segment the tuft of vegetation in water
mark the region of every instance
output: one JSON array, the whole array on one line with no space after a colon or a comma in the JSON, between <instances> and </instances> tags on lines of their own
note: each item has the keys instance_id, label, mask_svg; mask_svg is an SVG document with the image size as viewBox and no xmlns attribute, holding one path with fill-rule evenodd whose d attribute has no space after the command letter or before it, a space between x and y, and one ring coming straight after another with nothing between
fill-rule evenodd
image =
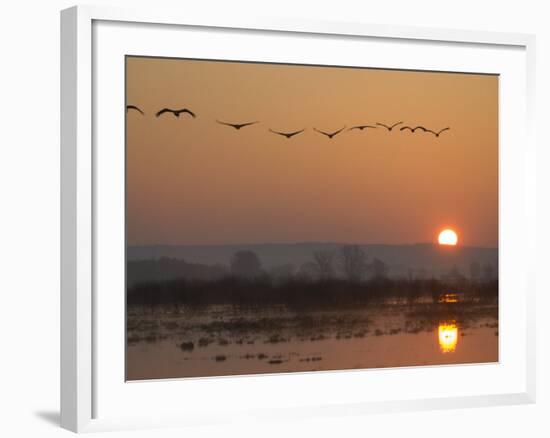
<instances>
[{"instance_id":1,"label":"tuft of vegetation in water","mask_svg":"<svg viewBox=\"0 0 550 438\"><path fill-rule=\"evenodd\" d=\"M182 342L180 345L181 350L184 351L193 351L194 349L194 343L192 342Z\"/></svg>"}]
</instances>

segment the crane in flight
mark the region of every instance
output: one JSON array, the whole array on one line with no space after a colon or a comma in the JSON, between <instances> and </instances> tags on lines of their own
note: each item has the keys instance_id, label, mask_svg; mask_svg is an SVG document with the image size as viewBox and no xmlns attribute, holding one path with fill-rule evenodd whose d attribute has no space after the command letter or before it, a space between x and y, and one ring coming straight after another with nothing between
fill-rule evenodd
<instances>
[{"instance_id":1,"label":"crane in flight","mask_svg":"<svg viewBox=\"0 0 550 438\"><path fill-rule=\"evenodd\" d=\"M128 114L128 110L133 110L137 111L143 115L145 115L143 111L138 107L134 105L127 105L126 107L126 111Z\"/></svg>"},{"instance_id":2,"label":"crane in flight","mask_svg":"<svg viewBox=\"0 0 550 438\"><path fill-rule=\"evenodd\" d=\"M357 125L359 126L354 126L348 129L349 130L355 130L355 129L359 130L363 131L362 130L370 128L373 129L377 129L377 127L372 125Z\"/></svg>"},{"instance_id":3,"label":"crane in flight","mask_svg":"<svg viewBox=\"0 0 550 438\"><path fill-rule=\"evenodd\" d=\"M397 122L392 125L387 125L383 123L377 122L376 121L376 125L381 126L385 128L389 131L392 131L394 127L403 123L403 121L399 121L401 122Z\"/></svg>"},{"instance_id":4,"label":"crane in flight","mask_svg":"<svg viewBox=\"0 0 550 438\"><path fill-rule=\"evenodd\" d=\"M428 129L423 126L417 125L419 126L414 127L408 126L404 126L400 128L400 131L409 130L413 133L417 130L419 129L425 132L428 131L426 130Z\"/></svg>"},{"instance_id":5,"label":"crane in flight","mask_svg":"<svg viewBox=\"0 0 550 438\"><path fill-rule=\"evenodd\" d=\"M435 137L439 137L440 134L445 131L450 130L450 127L446 127L438 131L437 132L430 129L426 129L426 133L427 132L431 133L435 135Z\"/></svg>"},{"instance_id":6,"label":"crane in flight","mask_svg":"<svg viewBox=\"0 0 550 438\"><path fill-rule=\"evenodd\" d=\"M332 132L325 132L320 130L316 128L313 128L315 131L326 136L330 139L331 139L335 136L343 131L346 127L345 125L344 127L336 131Z\"/></svg>"},{"instance_id":7,"label":"crane in flight","mask_svg":"<svg viewBox=\"0 0 550 438\"><path fill-rule=\"evenodd\" d=\"M285 133L287 132L281 132L273 130L270 128L269 127L269 131L275 134L286 137L288 139L292 138L292 137L301 133L305 131L305 128L301 130Z\"/></svg>"},{"instance_id":8,"label":"crane in flight","mask_svg":"<svg viewBox=\"0 0 550 438\"><path fill-rule=\"evenodd\" d=\"M178 109L162 108L164 109L162 109L156 113L156 117L160 117L162 115L166 113L172 113L175 117L179 117L181 113L186 113L193 117L194 118L196 118L196 114L192 111L186 108Z\"/></svg>"},{"instance_id":9,"label":"crane in flight","mask_svg":"<svg viewBox=\"0 0 550 438\"><path fill-rule=\"evenodd\" d=\"M231 127L237 130L239 130L244 127L245 127L259 123L259 121L250 122L242 123L231 123L225 122L218 120L216 120L217 123Z\"/></svg>"}]
</instances>

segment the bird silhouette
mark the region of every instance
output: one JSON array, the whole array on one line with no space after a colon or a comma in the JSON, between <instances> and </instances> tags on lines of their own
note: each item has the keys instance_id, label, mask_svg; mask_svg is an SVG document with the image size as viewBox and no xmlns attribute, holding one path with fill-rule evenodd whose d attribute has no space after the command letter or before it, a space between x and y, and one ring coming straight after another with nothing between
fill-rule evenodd
<instances>
[{"instance_id":1,"label":"bird silhouette","mask_svg":"<svg viewBox=\"0 0 550 438\"><path fill-rule=\"evenodd\" d=\"M418 126L414 127L408 126L404 126L400 128L400 131L409 130L413 133L417 130L419 129L425 132L428 130L424 126Z\"/></svg>"},{"instance_id":2,"label":"bird silhouette","mask_svg":"<svg viewBox=\"0 0 550 438\"><path fill-rule=\"evenodd\" d=\"M446 127L437 132L429 129L424 130L435 135L435 137L439 137L439 135L443 132L447 130L450 130L450 127Z\"/></svg>"},{"instance_id":3,"label":"bird silhouette","mask_svg":"<svg viewBox=\"0 0 550 438\"><path fill-rule=\"evenodd\" d=\"M143 115L144 115L144 113L141 109L134 105L127 105L126 108L126 112L131 109L137 111Z\"/></svg>"},{"instance_id":4,"label":"bird silhouette","mask_svg":"<svg viewBox=\"0 0 550 438\"><path fill-rule=\"evenodd\" d=\"M190 115L194 118L196 117L196 114L190 110L186 108L180 109L176 109L164 108L162 109L156 113L156 117L158 117L166 113L172 113L175 117L179 117L181 113L186 113Z\"/></svg>"},{"instance_id":5,"label":"bird silhouette","mask_svg":"<svg viewBox=\"0 0 550 438\"><path fill-rule=\"evenodd\" d=\"M401 121L396 123L395 123L392 125L387 125L382 123L376 122L376 126L377 125L384 127L389 131L392 131L394 127L398 125L404 123Z\"/></svg>"},{"instance_id":6,"label":"bird silhouette","mask_svg":"<svg viewBox=\"0 0 550 438\"><path fill-rule=\"evenodd\" d=\"M313 128L315 131L326 136L330 139L331 139L335 136L343 131L346 127L345 125L344 127L338 130L331 133L326 132L316 129L318 128Z\"/></svg>"},{"instance_id":7,"label":"bird silhouette","mask_svg":"<svg viewBox=\"0 0 550 438\"><path fill-rule=\"evenodd\" d=\"M349 130L353 130L357 129L362 131L363 130L368 128L377 129L377 127L372 125L357 125L359 126L354 126L348 129Z\"/></svg>"},{"instance_id":8,"label":"bird silhouette","mask_svg":"<svg viewBox=\"0 0 550 438\"><path fill-rule=\"evenodd\" d=\"M249 122L237 124L230 123L217 120L216 121L217 123L228 126L232 127L237 130L239 130L244 127L259 123L259 121Z\"/></svg>"},{"instance_id":9,"label":"bird silhouette","mask_svg":"<svg viewBox=\"0 0 550 438\"><path fill-rule=\"evenodd\" d=\"M301 130L296 131L287 133L283 132L276 131L269 128L269 131L275 134L277 134L285 137L288 139L305 131L305 128Z\"/></svg>"}]
</instances>

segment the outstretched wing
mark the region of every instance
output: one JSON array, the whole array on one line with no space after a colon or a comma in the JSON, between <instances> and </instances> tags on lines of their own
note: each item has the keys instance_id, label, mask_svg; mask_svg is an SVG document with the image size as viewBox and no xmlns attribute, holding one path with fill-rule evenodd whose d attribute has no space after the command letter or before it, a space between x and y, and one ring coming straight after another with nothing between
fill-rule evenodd
<instances>
[{"instance_id":1,"label":"outstretched wing","mask_svg":"<svg viewBox=\"0 0 550 438\"><path fill-rule=\"evenodd\" d=\"M270 128L269 127L269 131L275 134L282 135L280 136L285 136L288 134L280 132L273 130Z\"/></svg>"},{"instance_id":2,"label":"outstretched wing","mask_svg":"<svg viewBox=\"0 0 550 438\"><path fill-rule=\"evenodd\" d=\"M400 128L400 131L403 131L408 129L409 130L414 133L415 129L411 128L413 127L408 126L404 126Z\"/></svg>"},{"instance_id":3,"label":"outstretched wing","mask_svg":"<svg viewBox=\"0 0 550 438\"><path fill-rule=\"evenodd\" d=\"M383 123L377 122L376 121L376 125L384 127L389 130L390 128L391 130L390 126L387 125Z\"/></svg>"},{"instance_id":4,"label":"outstretched wing","mask_svg":"<svg viewBox=\"0 0 550 438\"><path fill-rule=\"evenodd\" d=\"M217 123L228 126L236 128L235 127L235 125L230 123L225 122L218 120L216 120Z\"/></svg>"},{"instance_id":5,"label":"outstretched wing","mask_svg":"<svg viewBox=\"0 0 550 438\"><path fill-rule=\"evenodd\" d=\"M427 132L427 128L423 127L425 126L418 125L420 126L415 126L417 127L413 128L413 132L414 132L418 129L422 130L423 132Z\"/></svg>"},{"instance_id":6,"label":"outstretched wing","mask_svg":"<svg viewBox=\"0 0 550 438\"><path fill-rule=\"evenodd\" d=\"M144 113L141 109L134 105L127 105L126 107L126 111L127 113L129 109L132 109L137 111L143 115L144 115Z\"/></svg>"},{"instance_id":7,"label":"outstretched wing","mask_svg":"<svg viewBox=\"0 0 550 438\"><path fill-rule=\"evenodd\" d=\"M332 133L331 135L334 136L342 132L346 127L345 125L344 127Z\"/></svg>"},{"instance_id":8,"label":"outstretched wing","mask_svg":"<svg viewBox=\"0 0 550 438\"><path fill-rule=\"evenodd\" d=\"M237 125L234 126L239 126L240 128L248 126L259 123L259 121L253 121L255 122L250 122L244 123Z\"/></svg>"},{"instance_id":9,"label":"outstretched wing","mask_svg":"<svg viewBox=\"0 0 550 438\"><path fill-rule=\"evenodd\" d=\"M399 121L401 122L393 123L395 124L391 125L390 129L392 129L396 126L403 123L403 121Z\"/></svg>"},{"instance_id":10,"label":"outstretched wing","mask_svg":"<svg viewBox=\"0 0 550 438\"><path fill-rule=\"evenodd\" d=\"M441 129L437 134L438 137L439 135L440 134L445 131L450 130L450 127L448 127Z\"/></svg>"},{"instance_id":11,"label":"outstretched wing","mask_svg":"<svg viewBox=\"0 0 550 438\"><path fill-rule=\"evenodd\" d=\"M303 129L286 134L291 137L299 134L305 131L305 128Z\"/></svg>"},{"instance_id":12,"label":"outstretched wing","mask_svg":"<svg viewBox=\"0 0 550 438\"><path fill-rule=\"evenodd\" d=\"M358 125L350 128L347 130L352 130L357 129L362 130L368 128L377 129L377 127L372 125Z\"/></svg>"},{"instance_id":13,"label":"outstretched wing","mask_svg":"<svg viewBox=\"0 0 550 438\"><path fill-rule=\"evenodd\" d=\"M322 131L314 127L313 129L317 132L322 134L328 137L330 137L330 134Z\"/></svg>"},{"instance_id":14,"label":"outstretched wing","mask_svg":"<svg viewBox=\"0 0 550 438\"><path fill-rule=\"evenodd\" d=\"M196 114L192 111L186 108L182 109L177 111L180 113L187 113L193 117L194 118L196 118Z\"/></svg>"},{"instance_id":15,"label":"outstretched wing","mask_svg":"<svg viewBox=\"0 0 550 438\"><path fill-rule=\"evenodd\" d=\"M158 117L165 113L170 112L170 113L174 113L174 110L168 108L164 108L162 109L156 113L156 117Z\"/></svg>"}]
</instances>

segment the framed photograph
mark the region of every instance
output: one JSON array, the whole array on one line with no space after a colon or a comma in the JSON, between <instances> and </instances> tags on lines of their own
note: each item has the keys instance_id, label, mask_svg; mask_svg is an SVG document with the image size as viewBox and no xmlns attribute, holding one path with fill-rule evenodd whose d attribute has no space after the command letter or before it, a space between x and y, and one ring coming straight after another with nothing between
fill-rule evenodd
<instances>
[{"instance_id":1,"label":"framed photograph","mask_svg":"<svg viewBox=\"0 0 550 438\"><path fill-rule=\"evenodd\" d=\"M76 432L211 423L238 419L334 415L534 402L534 287L532 283L535 213L535 148L532 136L534 37L523 35L296 20L200 17L170 13L76 6L62 12L62 426Z\"/></svg>"}]
</instances>

